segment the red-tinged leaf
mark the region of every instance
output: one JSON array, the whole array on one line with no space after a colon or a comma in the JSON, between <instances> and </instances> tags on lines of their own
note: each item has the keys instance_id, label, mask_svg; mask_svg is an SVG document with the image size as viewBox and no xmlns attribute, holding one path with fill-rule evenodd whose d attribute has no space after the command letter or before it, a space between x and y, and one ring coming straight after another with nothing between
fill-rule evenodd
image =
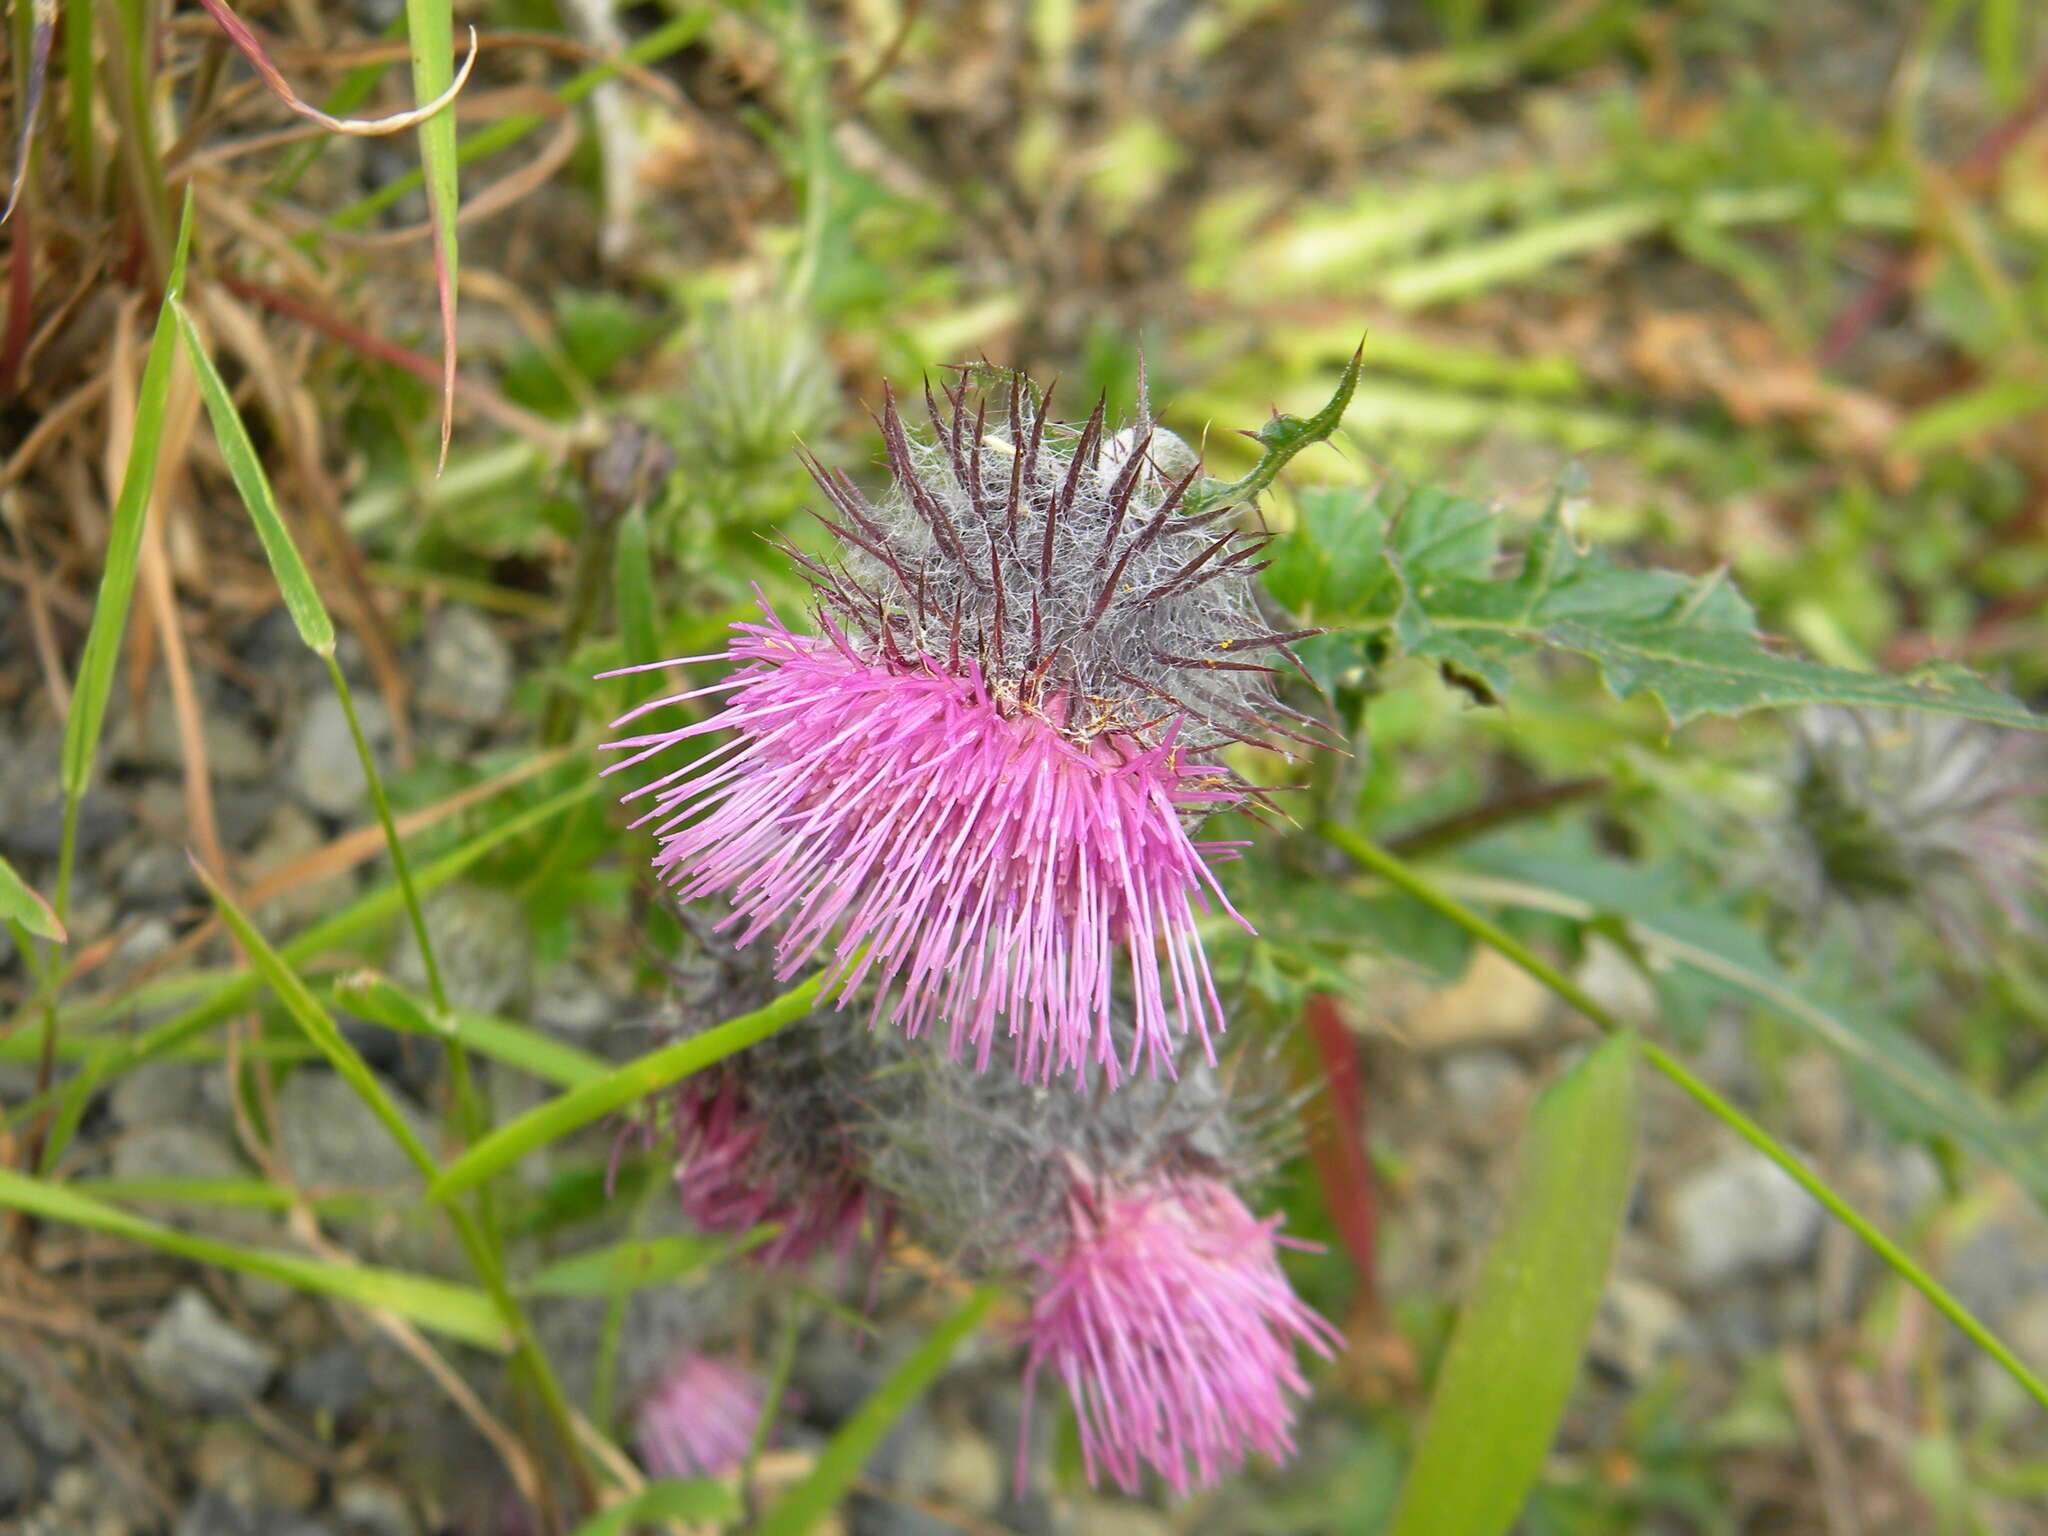
<instances>
[{"instance_id":1,"label":"red-tinged leaf","mask_svg":"<svg viewBox=\"0 0 2048 1536\"><path fill-rule=\"evenodd\" d=\"M223 0L199 0L275 96L292 112L339 134L364 137L387 135L418 126L448 108L466 83L476 59L478 44L475 28L471 27L469 50L461 68L443 91L413 109L378 118L341 118L326 113L301 97L276 67L254 31L241 21Z\"/></svg>"},{"instance_id":2,"label":"red-tinged leaf","mask_svg":"<svg viewBox=\"0 0 2048 1536\"><path fill-rule=\"evenodd\" d=\"M1334 997L1321 993L1310 996L1304 1010L1304 1026L1320 1069L1322 1092L1302 1105L1310 1152L1333 1224L1360 1278L1360 1305L1369 1313L1377 1307L1377 1203L1374 1177L1364 1141L1365 1105L1356 1045L1342 1021Z\"/></svg>"}]
</instances>

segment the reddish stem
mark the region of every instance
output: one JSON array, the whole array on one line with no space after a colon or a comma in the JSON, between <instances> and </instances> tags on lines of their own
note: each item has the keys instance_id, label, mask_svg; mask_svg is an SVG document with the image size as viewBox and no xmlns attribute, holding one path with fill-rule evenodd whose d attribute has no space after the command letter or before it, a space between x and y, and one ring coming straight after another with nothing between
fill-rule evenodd
<instances>
[{"instance_id":1,"label":"reddish stem","mask_svg":"<svg viewBox=\"0 0 2048 1536\"><path fill-rule=\"evenodd\" d=\"M1361 1312L1372 1316L1378 1311L1377 1204L1375 1180L1365 1145L1366 1105L1356 1043L1344 1025L1333 997L1319 992L1310 996L1304 1008L1304 1026L1321 1071L1323 1092L1302 1106L1309 1148L1333 1223L1359 1275Z\"/></svg>"}]
</instances>

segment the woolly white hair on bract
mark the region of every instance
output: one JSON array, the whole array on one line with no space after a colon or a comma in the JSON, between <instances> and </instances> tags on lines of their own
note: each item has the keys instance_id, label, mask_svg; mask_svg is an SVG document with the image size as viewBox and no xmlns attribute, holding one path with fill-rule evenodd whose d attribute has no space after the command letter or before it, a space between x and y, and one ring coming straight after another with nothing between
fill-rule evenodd
<instances>
[{"instance_id":1,"label":"woolly white hair on bract","mask_svg":"<svg viewBox=\"0 0 2048 1536\"><path fill-rule=\"evenodd\" d=\"M1197 910L1232 910L1210 865L1235 845L1197 844L1190 833L1207 816L1255 793L1210 754L1231 742L1311 741L1272 696L1269 664L1295 637L1259 623L1251 584L1267 536L1224 522L1229 506L1189 514L1183 506L1201 465L1146 421L1106 436L1102 405L1081 428L1060 425L1018 374L981 386L971 374L932 410L932 435L912 437L890 399L880 421L894 485L879 506L810 459L836 515L821 518L844 548L841 560L788 550L813 581L822 636L794 632L769 608L711 659L742 664L727 680L649 702L618 722L701 697L730 694L713 718L609 743L630 754L613 772L714 732L730 739L628 796L652 796L658 871L683 899L725 895L742 945L770 938L783 979L826 957L826 995L840 1001L873 979L875 1018L915 1035L942 1026L948 1052L986 1066L999 1035L1011 1039L1014 1070L1031 1080L1172 1070L1178 1036L1212 1047L1224 1014L1197 927ZM1121 967L1134 1021L1124 1055L1110 1026Z\"/></svg>"}]
</instances>

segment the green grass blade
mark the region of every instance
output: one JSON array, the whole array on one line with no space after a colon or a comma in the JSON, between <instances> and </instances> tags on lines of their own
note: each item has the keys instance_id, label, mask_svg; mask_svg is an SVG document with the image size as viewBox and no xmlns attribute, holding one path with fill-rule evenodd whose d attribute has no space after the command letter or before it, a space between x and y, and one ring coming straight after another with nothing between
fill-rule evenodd
<instances>
[{"instance_id":1,"label":"green grass blade","mask_svg":"<svg viewBox=\"0 0 2048 1536\"><path fill-rule=\"evenodd\" d=\"M428 1198L443 1201L514 1164L528 1154L676 1082L756 1042L812 1009L826 977L822 972L752 1013L737 1017L699 1035L671 1043L541 1105L492 1131L447 1166L429 1187Z\"/></svg>"},{"instance_id":2,"label":"green grass blade","mask_svg":"<svg viewBox=\"0 0 2048 1536\"><path fill-rule=\"evenodd\" d=\"M165 297L140 382L129 450L114 511L101 582L78 670L62 746L61 782L65 798L64 827L54 908L60 921L67 909L79 802L90 780L136 581L144 524L156 479L177 340L176 326L168 322L168 307L176 300L184 281L192 224L192 195L188 188Z\"/></svg>"},{"instance_id":3,"label":"green grass blade","mask_svg":"<svg viewBox=\"0 0 2048 1536\"><path fill-rule=\"evenodd\" d=\"M243 421L182 302L168 301L196 375L217 441L232 478L255 527L289 613L304 644L321 655L332 653L336 638L333 623L281 513Z\"/></svg>"},{"instance_id":4,"label":"green grass blade","mask_svg":"<svg viewBox=\"0 0 2048 1536\"><path fill-rule=\"evenodd\" d=\"M84 1069L61 1089L59 1125L76 1124L96 1088L132 1069L177 1050L207 1030L247 1009L264 982L255 971L245 971L219 982L203 1001L136 1036L108 1043L89 1058ZM443 885L498 848L576 807L598 790L599 782L593 777L545 801L511 815L467 843L425 866L415 877L415 889L423 894ZM341 911L300 933L282 947L281 954L293 966L347 945L404 910L403 893L394 882L369 893ZM10 1112L10 1122L34 1114L41 1106L33 1101ZM61 1151L61 1141L53 1130L50 1157Z\"/></svg>"},{"instance_id":5,"label":"green grass blade","mask_svg":"<svg viewBox=\"0 0 2048 1536\"><path fill-rule=\"evenodd\" d=\"M612 1063L514 1022L455 1008L453 1033L469 1048L556 1086L573 1088L607 1075ZM361 972L344 978L333 988L334 1003L369 1021L394 1030L446 1039L451 1033L435 1025L429 1006L377 973Z\"/></svg>"},{"instance_id":6,"label":"green grass blade","mask_svg":"<svg viewBox=\"0 0 2048 1536\"><path fill-rule=\"evenodd\" d=\"M28 933L55 943L67 942L66 930L50 905L23 880L4 856L0 856L0 919L17 924Z\"/></svg>"},{"instance_id":7,"label":"green grass blade","mask_svg":"<svg viewBox=\"0 0 2048 1536\"><path fill-rule=\"evenodd\" d=\"M659 653L659 630L648 525L644 507L637 504L628 509L619 523L614 554L614 597L618 629L628 664L655 660ZM643 684L639 677L621 679L622 691L629 694Z\"/></svg>"},{"instance_id":8,"label":"green grass blade","mask_svg":"<svg viewBox=\"0 0 2048 1536\"><path fill-rule=\"evenodd\" d=\"M196 1262L266 1277L298 1289L389 1312L459 1340L502 1352L510 1347L510 1337L490 1299L483 1292L425 1276L379 1268L338 1264L312 1257L217 1240L172 1229L84 1195L77 1190L0 1168L0 1205L79 1228L104 1232Z\"/></svg>"},{"instance_id":9,"label":"green grass blade","mask_svg":"<svg viewBox=\"0 0 2048 1536\"><path fill-rule=\"evenodd\" d=\"M726 1484L705 1479L685 1481L666 1479L648 1484L575 1528L573 1536L626 1536L629 1532L662 1522L682 1521L691 1524L721 1526L738 1518L741 1512L737 1492Z\"/></svg>"},{"instance_id":10,"label":"green grass blade","mask_svg":"<svg viewBox=\"0 0 2048 1536\"><path fill-rule=\"evenodd\" d=\"M754 1536L804 1536L836 1507L853 1481L891 1427L946 1368L956 1348L976 1330L1000 1297L996 1286L979 1287L953 1314L939 1324L837 1431L808 1475L765 1515Z\"/></svg>"},{"instance_id":11,"label":"green grass blade","mask_svg":"<svg viewBox=\"0 0 2048 1536\"><path fill-rule=\"evenodd\" d=\"M1466 1303L1437 1379L1432 1405L1391 1528L1391 1536L1499 1536L1511 1527L1539 1473L1569 1399L1624 1217L1637 1136L1638 1052L1633 1035L1612 1036L1543 1093L1529 1117L1516 1183Z\"/></svg>"},{"instance_id":12,"label":"green grass blade","mask_svg":"<svg viewBox=\"0 0 2048 1536\"><path fill-rule=\"evenodd\" d=\"M267 983L293 1019L382 1124L422 1174L431 1179L437 1170L434 1157L399 1111L380 1081L289 964L267 941L207 871L194 860L194 867L222 916L250 958L257 974Z\"/></svg>"},{"instance_id":13,"label":"green grass blade","mask_svg":"<svg viewBox=\"0 0 2048 1536\"><path fill-rule=\"evenodd\" d=\"M445 466L451 433L457 345L455 325L458 282L458 179L454 112L442 111L421 123L417 131L433 232L434 263L442 332L442 410L439 464ZM416 101L433 102L451 87L454 77L452 0L406 0L406 15Z\"/></svg>"},{"instance_id":14,"label":"green grass blade","mask_svg":"<svg viewBox=\"0 0 2048 1536\"><path fill-rule=\"evenodd\" d=\"M679 1235L652 1239L623 1241L571 1256L544 1268L521 1286L523 1290L546 1295L617 1295L683 1280L716 1259L754 1245L750 1240L736 1245L731 1239Z\"/></svg>"}]
</instances>

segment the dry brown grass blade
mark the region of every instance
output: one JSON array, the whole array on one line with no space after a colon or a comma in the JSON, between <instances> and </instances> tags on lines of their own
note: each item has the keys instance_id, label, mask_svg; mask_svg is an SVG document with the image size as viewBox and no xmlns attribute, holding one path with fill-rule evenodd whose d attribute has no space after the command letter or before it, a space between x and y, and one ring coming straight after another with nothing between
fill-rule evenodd
<instances>
[{"instance_id":1,"label":"dry brown grass blade","mask_svg":"<svg viewBox=\"0 0 2048 1536\"><path fill-rule=\"evenodd\" d=\"M0 468L0 490L19 482L54 441L86 415L106 391L109 376L103 371L88 379L41 415Z\"/></svg>"},{"instance_id":2,"label":"dry brown grass blade","mask_svg":"<svg viewBox=\"0 0 2048 1536\"><path fill-rule=\"evenodd\" d=\"M12 580L22 591L29 617L31 634L45 689L60 719L69 713L71 690L50 610L50 602L43 575L36 565L33 546L27 532L19 496L9 494L0 483L0 522L4 522L21 557L19 562L0 562L0 579Z\"/></svg>"},{"instance_id":3,"label":"dry brown grass blade","mask_svg":"<svg viewBox=\"0 0 2048 1536\"><path fill-rule=\"evenodd\" d=\"M462 229L512 207L554 176L573 152L581 134L576 117L553 95L529 87L496 92L476 103L478 117L493 117L505 111L521 111L555 119L555 129L531 160L463 201L455 220ZM432 239L435 226L430 220L399 228L366 233L330 230L323 237L336 245L372 250L389 249Z\"/></svg>"},{"instance_id":4,"label":"dry brown grass blade","mask_svg":"<svg viewBox=\"0 0 2048 1536\"><path fill-rule=\"evenodd\" d=\"M370 358L396 366L437 387L442 381L440 364L422 354L376 336L325 311L297 295L229 275L220 279L230 292L265 309L297 321ZM564 460L575 446L575 438L557 425L522 408L472 378L457 375L456 401L535 444L554 460Z\"/></svg>"},{"instance_id":5,"label":"dry brown grass blade","mask_svg":"<svg viewBox=\"0 0 2048 1536\"><path fill-rule=\"evenodd\" d=\"M139 564L140 581L151 610L169 681L184 773L185 805L191 840L201 860L216 879L224 879L225 861L219 838L202 717L180 625L176 594L164 542L161 505L145 521Z\"/></svg>"},{"instance_id":6,"label":"dry brown grass blade","mask_svg":"<svg viewBox=\"0 0 2048 1536\"><path fill-rule=\"evenodd\" d=\"M449 87L436 97L411 109L375 119L333 117L306 101L291 87L256 34L221 0L199 0L229 39L250 63L273 94L292 112L334 133L352 136L383 136L416 127L451 105L467 82L478 53L477 29L471 27L468 53Z\"/></svg>"}]
</instances>

